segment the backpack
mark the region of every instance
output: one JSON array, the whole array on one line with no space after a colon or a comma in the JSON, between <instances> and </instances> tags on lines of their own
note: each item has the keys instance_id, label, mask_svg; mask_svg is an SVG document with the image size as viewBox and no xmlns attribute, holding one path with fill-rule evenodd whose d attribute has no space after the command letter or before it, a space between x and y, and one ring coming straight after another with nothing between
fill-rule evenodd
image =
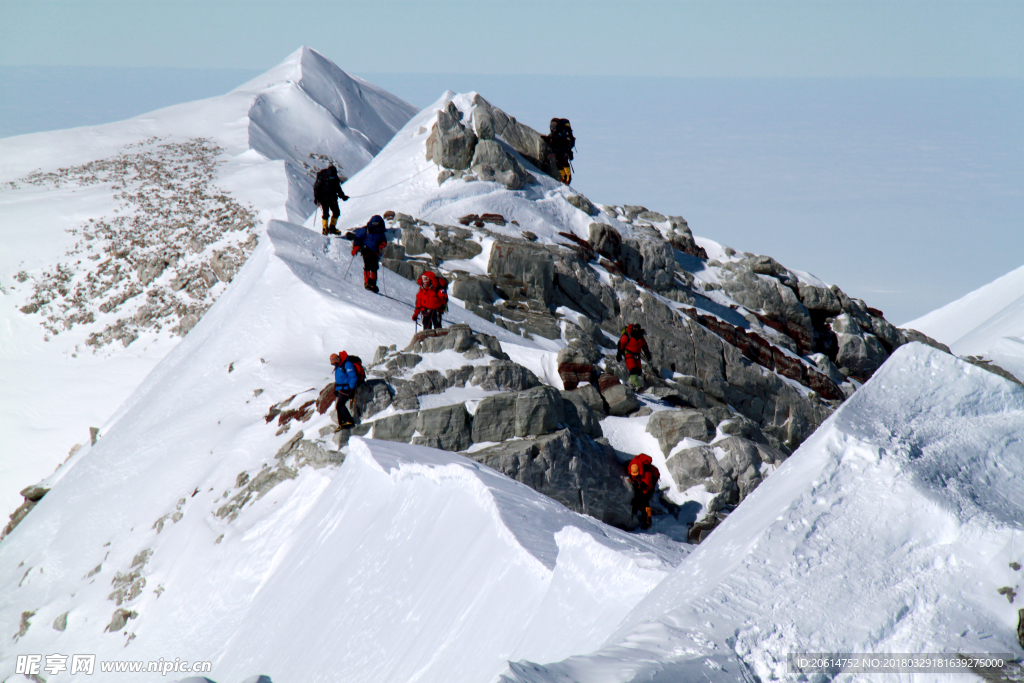
<instances>
[{"instance_id":1,"label":"backpack","mask_svg":"<svg viewBox=\"0 0 1024 683\"><path fill-rule=\"evenodd\" d=\"M326 192L328 179L328 169L323 169L318 171L313 185L313 189L314 201L316 201L322 197Z\"/></svg>"},{"instance_id":2,"label":"backpack","mask_svg":"<svg viewBox=\"0 0 1024 683\"><path fill-rule=\"evenodd\" d=\"M435 287L438 294L444 293L444 305L441 310L445 314L448 310L448 287L449 283L447 279L440 275L436 275L436 280Z\"/></svg>"},{"instance_id":3,"label":"backpack","mask_svg":"<svg viewBox=\"0 0 1024 683\"><path fill-rule=\"evenodd\" d=\"M357 383L356 388L364 384L366 380L366 373L360 357L352 355L348 355L348 360L351 361L357 374Z\"/></svg>"},{"instance_id":4,"label":"backpack","mask_svg":"<svg viewBox=\"0 0 1024 683\"><path fill-rule=\"evenodd\" d=\"M571 127L570 121L564 118L559 120L559 134L566 138L571 148L575 146L575 139Z\"/></svg>"}]
</instances>

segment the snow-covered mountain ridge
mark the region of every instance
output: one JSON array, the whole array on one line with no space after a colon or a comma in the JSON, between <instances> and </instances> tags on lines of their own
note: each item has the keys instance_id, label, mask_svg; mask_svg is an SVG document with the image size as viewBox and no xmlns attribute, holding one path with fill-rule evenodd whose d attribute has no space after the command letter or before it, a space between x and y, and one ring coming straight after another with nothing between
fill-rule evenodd
<instances>
[{"instance_id":1,"label":"snow-covered mountain ridge","mask_svg":"<svg viewBox=\"0 0 1024 683\"><path fill-rule=\"evenodd\" d=\"M34 493L40 500L0 544L0 632L12 633L13 651L0 653L0 679L17 681L17 654L95 651L101 660L176 658L215 661L213 679L229 682L262 673L276 680L496 680L670 680L707 675L722 681L783 677L786 651L995 650L1016 653L1009 593L1019 588L1020 473L1016 456L1021 388L907 339L873 310L812 276L692 235L685 221L638 207L598 206L548 177L514 146L527 132L492 125L505 114L477 96L449 94L411 120L347 185L341 225L356 226L377 212L388 216L389 239L379 296L363 290L345 241L282 219L259 224L259 242L214 303L111 417L95 444L84 446ZM663 472L663 511L652 534L627 534L593 518L631 527L620 461L642 450L654 455ZM343 348L366 359L371 378L355 400L363 425L336 434L326 356ZM429 267L451 276L453 299L444 334L417 334L411 316L415 274ZM626 322L643 322L656 358L642 394L629 389L610 349ZM446 115L445 130L476 136L464 168L437 168L447 143L434 124ZM702 537L735 506L735 511L691 554L685 522L705 515ZM976 482L998 480L989 498Z\"/></svg>"},{"instance_id":2,"label":"snow-covered mountain ridge","mask_svg":"<svg viewBox=\"0 0 1024 683\"><path fill-rule=\"evenodd\" d=\"M302 48L273 70L222 97L180 105L115 124L0 139L0 223L5 249L0 251L0 318L0 374L5 400L0 421L5 437L0 452L0 511L5 517L22 501L17 492L53 471L73 447L88 440L90 427L101 428L129 394L217 299L251 252L268 219L307 217L312 173L330 158L351 176L376 154L415 110L411 106L369 84L346 75L314 51ZM60 419L50 418L55 386L73 400L63 401Z\"/></svg>"}]
</instances>

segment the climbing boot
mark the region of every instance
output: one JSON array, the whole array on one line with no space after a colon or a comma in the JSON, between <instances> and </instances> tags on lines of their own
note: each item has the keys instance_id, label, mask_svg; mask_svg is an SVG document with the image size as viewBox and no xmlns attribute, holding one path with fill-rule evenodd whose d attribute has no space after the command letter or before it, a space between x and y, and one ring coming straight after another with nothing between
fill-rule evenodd
<instances>
[{"instance_id":1,"label":"climbing boot","mask_svg":"<svg viewBox=\"0 0 1024 683\"><path fill-rule=\"evenodd\" d=\"M329 229L328 220L326 217L322 219L322 234L325 236L329 235Z\"/></svg>"},{"instance_id":2,"label":"climbing boot","mask_svg":"<svg viewBox=\"0 0 1024 683\"><path fill-rule=\"evenodd\" d=\"M642 391L643 387L643 382L639 374L631 374L629 377L629 382L634 388L638 392Z\"/></svg>"}]
</instances>

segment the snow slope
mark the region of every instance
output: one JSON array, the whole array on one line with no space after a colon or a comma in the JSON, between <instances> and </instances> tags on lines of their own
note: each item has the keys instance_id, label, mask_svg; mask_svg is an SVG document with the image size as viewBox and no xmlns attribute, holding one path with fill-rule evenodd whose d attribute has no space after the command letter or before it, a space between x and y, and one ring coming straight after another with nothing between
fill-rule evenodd
<instances>
[{"instance_id":1,"label":"snow slope","mask_svg":"<svg viewBox=\"0 0 1024 683\"><path fill-rule=\"evenodd\" d=\"M1024 377L1024 266L1010 272L961 298L904 325L922 332L948 345L953 352L959 355L977 355L993 361L1019 378Z\"/></svg>"},{"instance_id":2,"label":"snow slope","mask_svg":"<svg viewBox=\"0 0 1024 683\"><path fill-rule=\"evenodd\" d=\"M104 323L77 326L52 337L41 328L38 317L19 312L41 272L65 261L79 277L88 272L90 261L69 254L81 236L71 233L89 221L122 215L125 210L112 183L68 182L34 185L21 180L36 170L49 173L113 157L155 138L165 144L184 143L202 137L218 147L215 187L255 213L259 231L270 218L305 220L313 211L306 198L312 178L299 172L334 158L350 176L376 154L416 109L365 82L349 76L315 52L303 47L269 72L223 96L164 109L118 123L0 139L0 319L0 430L4 435L0 450L0 519L5 519L21 501L18 491L53 471L75 444L88 443L90 426L103 429L114 412L180 338L167 332L145 335L126 348L119 343L94 352L82 342ZM22 270L31 278L23 284L14 276Z\"/></svg>"},{"instance_id":3,"label":"snow slope","mask_svg":"<svg viewBox=\"0 0 1024 683\"><path fill-rule=\"evenodd\" d=\"M882 653L1024 653L1016 640L1017 608L997 588L1024 589L1024 573L1009 566L1024 557L1024 388L919 343L900 348L875 376L853 396L618 626L600 649L547 666L511 665L509 681L743 681L785 679L789 652ZM913 680L977 680L973 675L928 675ZM878 674L857 676L857 680L894 680Z\"/></svg>"},{"instance_id":4,"label":"snow slope","mask_svg":"<svg viewBox=\"0 0 1024 683\"><path fill-rule=\"evenodd\" d=\"M17 654L90 652L104 660L210 659L213 680L235 681L261 673L278 680L425 681L492 680L511 658L550 661L596 647L686 552L603 526L461 456L420 447L354 439L341 454L334 450L329 415L315 417L300 427L333 455L318 469L280 452L295 437L262 420L270 405L330 380L327 355L340 347L369 358L378 344L411 338L414 329L403 302L415 285L384 269L381 284L396 301L363 291L358 272L344 277L348 256L337 252L338 242L289 223L276 222L223 296L126 402L96 445L84 448L48 482L55 487L0 546L0 634L25 633L0 650L0 681L26 680L14 674ZM246 482L268 472L284 473L279 483L230 514L223 512ZM499 335L510 353L538 352L528 340L480 321L473 327ZM104 630L121 609L137 614L111 633ZM104 677L104 681L137 679L137 673ZM72 680L66 672L47 678L51 683ZM66 612L66 631L52 626Z\"/></svg>"}]
</instances>

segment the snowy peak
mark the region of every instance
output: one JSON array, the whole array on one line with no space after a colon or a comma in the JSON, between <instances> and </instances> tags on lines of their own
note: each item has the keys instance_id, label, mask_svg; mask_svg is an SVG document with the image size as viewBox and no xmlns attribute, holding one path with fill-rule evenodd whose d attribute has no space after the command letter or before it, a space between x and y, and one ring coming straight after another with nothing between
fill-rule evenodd
<instances>
[{"instance_id":1,"label":"snowy peak","mask_svg":"<svg viewBox=\"0 0 1024 683\"><path fill-rule=\"evenodd\" d=\"M314 211L311 188L316 171L333 162L343 176L352 176L373 158L416 111L413 106L365 81L350 76L316 51L303 47L295 53L274 73L276 82L255 98L248 113L250 147L268 158L286 161L289 178L288 215L290 220L301 222Z\"/></svg>"}]
</instances>

